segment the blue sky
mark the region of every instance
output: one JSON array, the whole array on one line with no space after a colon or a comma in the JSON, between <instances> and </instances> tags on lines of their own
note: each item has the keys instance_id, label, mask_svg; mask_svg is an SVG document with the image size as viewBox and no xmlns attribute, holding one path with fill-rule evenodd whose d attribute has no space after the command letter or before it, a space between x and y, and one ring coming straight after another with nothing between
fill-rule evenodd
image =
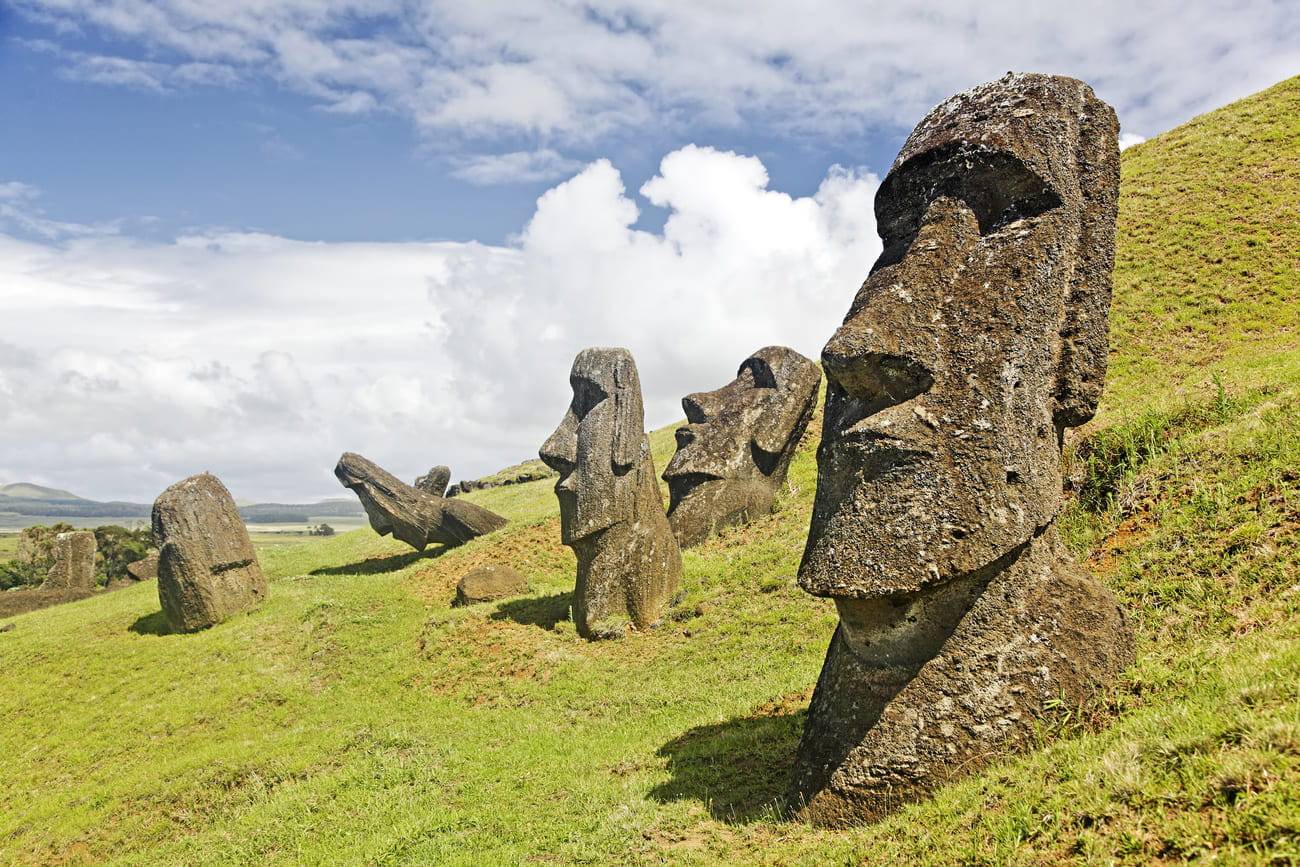
<instances>
[{"instance_id":1,"label":"blue sky","mask_svg":"<svg viewBox=\"0 0 1300 867\"><path fill-rule=\"evenodd\" d=\"M819 1L802 4L619 2L448 3L393 0L12 0L0 6L0 483L33 480L95 497L148 500L175 478L211 468L242 498L295 500L339 494L329 471L341 450L358 450L406 477L447 462L461 479L531 456L567 404L567 366L583 345L628 345L639 362L650 426L673 420L681 394L722 384L753 348L783 342L815 357L878 250L870 199L907 132L940 99L1016 68L1081 76L1119 111L1126 145L1300 71L1300 14L1293 2L1031 4Z\"/></svg>"}]
</instances>

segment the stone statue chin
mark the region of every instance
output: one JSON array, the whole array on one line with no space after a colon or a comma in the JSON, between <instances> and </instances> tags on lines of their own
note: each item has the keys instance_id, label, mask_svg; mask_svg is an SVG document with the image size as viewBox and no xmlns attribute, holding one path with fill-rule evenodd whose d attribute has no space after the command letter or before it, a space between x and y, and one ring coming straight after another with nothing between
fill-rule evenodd
<instances>
[{"instance_id":1,"label":"stone statue chin","mask_svg":"<svg viewBox=\"0 0 1300 867\"><path fill-rule=\"evenodd\" d=\"M719 390L690 394L681 401L688 422L676 431L678 450L663 474L670 491L669 521L680 544L685 548L701 543L721 527L742 524L771 511L775 497L812 414L821 376L816 364L790 348L772 346L758 350L742 363L735 378Z\"/></svg>"},{"instance_id":2,"label":"stone statue chin","mask_svg":"<svg viewBox=\"0 0 1300 867\"><path fill-rule=\"evenodd\" d=\"M1063 431L1092 417L1104 380L1118 179L1115 113L1078 80L1042 75L1012 75L954 97L934 109L912 133L877 195L876 212L884 250L821 356L828 383L813 518L798 581L807 592L834 599L840 618L807 719L791 794L806 819L831 826L873 819L1031 740L1035 718L1050 699L1077 703L1112 680L1132 659L1131 631L1112 596L1069 561L1058 540L1055 521L1061 498L1060 445Z\"/></svg>"}]
</instances>

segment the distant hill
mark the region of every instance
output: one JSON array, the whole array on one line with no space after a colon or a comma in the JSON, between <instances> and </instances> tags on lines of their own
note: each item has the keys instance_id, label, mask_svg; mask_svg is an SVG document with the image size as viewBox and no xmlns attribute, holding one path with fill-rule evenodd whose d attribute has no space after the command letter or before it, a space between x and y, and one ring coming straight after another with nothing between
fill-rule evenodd
<instances>
[{"instance_id":1,"label":"distant hill","mask_svg":"<svg viewBox=\"0 0 1300 867\"><path fill-rule=\"evenodd\" d=\"M0 486L0 496L36 500L78 500L83 499L69 492L28 483L11 483Z\"/></svg>"},{"instance_id":2,"label":"distant hill","mask_svg":"<svg viewBox=\"0 0 1300 867\"><path fill-rule=\"evenodd\" d=\"M0 514L55 518L89 518L148 519L151 514L151 504L116 501L103 502L86 499L66 491L25 483L11 483L0 487ZM240 514L248 523L304 523L320 517L356 517L365 515L360 502L354 498L332 498L313 504L250 503L238 506Z\"/></svg>"}]
</instances>

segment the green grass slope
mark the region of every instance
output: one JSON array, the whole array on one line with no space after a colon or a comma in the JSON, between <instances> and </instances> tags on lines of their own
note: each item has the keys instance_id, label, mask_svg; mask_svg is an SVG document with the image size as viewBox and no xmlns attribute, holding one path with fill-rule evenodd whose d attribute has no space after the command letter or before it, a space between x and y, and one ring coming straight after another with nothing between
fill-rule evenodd
<instances>
[{"instance_id":1,"label":"green grass slope","mask_svg":"<svg viewBox=\"0 0 1300 867\"><path fill-rule=\"evenodd\" d=\"M805 441L775 515L685 553L685 597L656 632L595 645L579 640L565 615L575 562L559 541L555 501L546 481L475 492L469 497L514 519L510 528L457 549L419 554L366 531L260 553L273 585L265 607L196 636L166 636L150 585L19 617L0 643L0 860L41 862L712 863L1146 863L1211 857L1234 863L1300 860L1300 467L1300 362L1295 329L1300 80L1292 80L1126 152L1111 380L1103 411L1070 456L1077 493L1061 519L1072 547L1128 604L1139 630L1138 664L1089 708L1053 708L1034 753L1007 759L874 827L830 833L783 820L777 807L834 619L833 607L794 586L815 483L815 431ZM458 575L481 562L509 562L531 576L530 595L468 610L448 607ZM672 454L671 428L651 435L658 467Z\"/></svg>"}]
</instances>

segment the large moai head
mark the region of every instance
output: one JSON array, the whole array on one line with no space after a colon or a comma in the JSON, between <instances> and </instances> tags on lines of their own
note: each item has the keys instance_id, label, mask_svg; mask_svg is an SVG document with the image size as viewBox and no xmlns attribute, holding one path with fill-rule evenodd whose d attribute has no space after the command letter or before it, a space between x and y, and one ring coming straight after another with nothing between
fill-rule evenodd
<instances>
[{"instance_id":1,"label":"large moai head","mask_svg":"<svg viewBox=\"0 0 1300 867\"><path fill-rule=\"evenodd\" d=\"M617 523L633 519L638 477L634 472L649 455L649 446L644 430L644 413L639 376L630 352L619 348L588 348L577 354L569 378L574 397L560 425L541 447L539 457L561 476L555 487L561 510L562 538L566 544L590 536Z\"/></svg>"},{"instance_id":2,"label":"large moai head","mask_svg":"<svg viewBox=\"0 0 1300 867\"><path fill-rule=\"evenodd\" d=\"M1067 560L1054 527L1061 496L1060 450L1063 431L1086 421L1095 412L1105 370L1119 164L1116 115L1082 81L1043 75L1011 75L944 101L916 127L877 194L876 213L884 250L822 355L827 391L814 511L798 582L808 593L834 599L840 619L808 712L790 795L803 816L819 824L840 825L872 820L1009 750L1032 743L1035 721L1049 701L1083 702L1132 660L1132 633L1113 595Z\"/></svg>"},{"instance_id":3,"label":"large moai head","mask_svg":"<svg viewBox=\"0 0 1300 867\"><path fill-rule=\"evenodd\" d=\"M995 561L1053 520L1061 497L1060 446L1062 431L1092 417L1105 372L1118 175L1116 114L1083 83L1067 77L1014 74L951 98L934 109L911 134L876 196L876 214L884 250L822 355L828 386L813 520L799 583L813 595L856 598L914 591Z\"/></svg>"},{"instance_id":4,"label":"large moai head","mask_svg":"<svg viewBox=\"0 0 1300 867\"><path fill-rule=\"evenodd\" d=\"M204 472L171 485L155 501L152 512L153 541L159 550L158 589L160 603L170 628L176 632L192 632L213 626L235 614L261 604L267 596L267 580L261 571L245 525L229 492L216 476Z\"/></svg>"},{"instance_id":5,"label":"large moai head","mask_svg":"<svg viewBox=\"0 0 1300 867\"><path fill-rule=\"evenodd\" d=\"M577 572L572 608L574 623L580 635L587 638L617 637L628 625L644 630L657 622L676 589L682 570L680 551L665 515L645 427L638 371L627 349L595 348L580 351L571 370L572 401L559 426L538 451L542 460L560 475L555 488L560 507L562 541L576 552Z\"/></svg>"},{"instance_id":6,"label":"large moai head","mask_svg":"<svg viewBox=\"0 0 1300 867\"><path fill-rule=\"evenodd\" d=\"M690 394L681 400L687 423L676 431L677 451L664 473L670 492L669 521L681 546L698 545L719 527L743 523L771 510L776 493L813 412L821 373L814 363L791 348L772 346L757 350L741 364L734 380L717 390Z\"/></svg>"}]
</instances>

